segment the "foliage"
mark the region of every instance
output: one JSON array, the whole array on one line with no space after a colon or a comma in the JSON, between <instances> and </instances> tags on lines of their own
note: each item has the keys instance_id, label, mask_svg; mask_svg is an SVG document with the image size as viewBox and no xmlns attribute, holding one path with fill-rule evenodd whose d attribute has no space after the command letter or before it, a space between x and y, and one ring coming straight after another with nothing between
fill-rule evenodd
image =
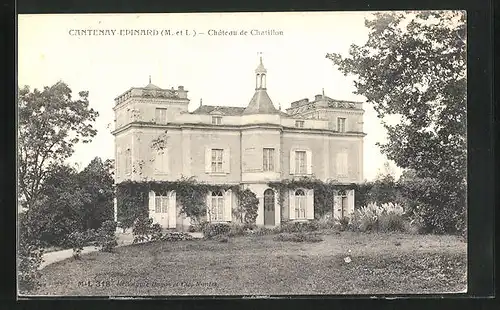
<instances>
[{"instance_id":1,"label":"foliage","mask_svg":"<svg viewBox=\"0 0 500 310\"><path fill-rule=\"evenodd\" d=\"M97 244L100 248L100 251L111 252L118 244L116 235L116 231L117 223L113 221L108 220L108 221L103 222L102 226L98 229L97 234Z\"/></svg>"},{"instance_id":2,"label":"foliage","mask_svg":"<svg viewBox=\"0 0 500 310\"><path fill-rule=\"evenodd\" d=\"M118 221L126 228L131 227L136 219L148 216L148 204L149 192L153 191L158 195L162 195L166 196L170 191L175 191L177 203L181 206L180 212L195 221L201 219L206 213L206 197L209 192L215 190L223 190L221 191L231 190L238 195L240 189L239 186L229 185L215 185L198 182L193 178L181 178L180 180L174 181L125 181L117 184L116 191L118 206Z\"/></svg>"},{"instance_id":3,"label":"foliage","mask_svg":"<svg viewBox=\"0 0 500 310\"><path fill-rule=\"evenodd\" d=\"M18 157L19 173L18 178L20 198L22 206L29 209L40 199L40 192L43 184L49 176L49 167L61 164L73 154L75 144L79 142L88 143L97 132L92 125L98 115L97 111L89 108L88 91L79 92L79 99L72 100L72 91L64 82L58 82L52 86L46 87L41 91L37 89L30 91L28 85L18 90Z\"/></svg>"},{"instance_id":4,"label":"foliage","mask_svg":"<svg viewBox=\"0 0 500 310\"><path fill-rule=\"evenodd\" d=\"M363 95L368 103L372 104L387 131L387 143L380 144L382 152L402 169L412 169L416 177L428 181L436 186L431 197L426 196L427 186L423 185L411 199L425 211L421 212L428 230L436 232L460 232L465 230L466 196L466 163L466 36L465 13L458 11L438 11L404 14L395 12L374 14L374 18L365 22L370 31L367 42L362 46L352 45L348 58L337 54L326 55L345 75L351 74L356 76L356 94ZM385 116L400 117L399 121L394 124L389 123Z\"/></svg>"},{"instance_id":5,"label":"foliage","mask_svg":"<svg viewBox=\"0 0 500 310\"><path fill-rule=\"evenodd\" d=\"M229 236L225 234L219 234L221 235L216 235L212 238L216 241L222 243L228 243L229 241Z\"/></svg>"},{"instance_id":6,"label":"foliage","mask_svg":"<svg viewBox=\"0 0 500 310\"><path fill-rule=\"evenodd\" d=\"M50 245L63 246L67 236L76 231L80 232L84 230L82 218L84 210L82 208L83 205L90 203L90 196L82 189L78 183L76 170L68 166L53 166L40 191L39 198L36 204L32 204L31 209L26 212L27 214L26 218L35 230L31 236L41 241L45 245Z\"/></svg>"},{"instance_id":7,"label":"foliage","mask_svg":"<svg viewBox=\"0 0 500 310\"><path fill-rule=\"evenodd\" d=\"M75 231L68 235L65 242L65 246L73 249L73 257L76 259L80 259L81 253L83 251L83 247L88 244L97 240L97 235L95 231L91 229L84 232Z\"/></svg>"},{"instance_id":8,"label":"foliage","mask_svg":"<svg viewBox=\"0 0 500 310\"><path fill-rule=\"evenodd\" d=\"M193 240L192 234L191 236L190 234L183 232L167 232L161 236L160 240L165 241L188 241Z\"/></svg>"},{"instance_id":9,"label":"foliage","mask_svg":"<svg viewBox=\"0 0 500 310\"><path fill-rule=\"evenodd\" d=\"M161 239L162 234L162 230L161 226L157 223L153 224L153 220L154 219L150 218L141 217L136 220L134 224L133 231L134 238L133 243L138 243L152 241L157 241Z\"/></svg>"},{"instance_id":10,"label":"foliage","mask_svg":"<svg viewBox=\"0 0 500 310\"><path fill-rule=\"evenodd\" d=\"M230 231L230 227L228 224L224 223L208 223L203 226L202 231L204 235L204 238L209 239L219 235L227 235Z\"/></svg>"},{"instance_id":11,"label":"foliage","mask_svg":"<svg viewBox=\"0 0 500 310\"><path fill-rule=\"evenodd\" d=\"M106 220L113 220L114 214L113 197L114 199L114 181L113 176L110 172L110 165L112 165L110 161L103 162L99 157L95 157L83 171L78 174L79 186L88 194L89 202L82 206L83 212L83 229L98 229Z\"/></svg>"},{"instance_id":12,"label":"foliage","mask_svg":"<svg viewBox=\"0 0 500 310\"><path fill-rule=\"evenodd\" d=\"M240 224L231 223L230 225L229 223L229 232L226 234L230 237L241 236L245 235L247 230L246 228L247 226Z\"/></svg>"},{"instance_id":13,"label":"foliage","mask_svg":"<svg viewBox=\"0 0 500 310\"><path fill-rule=\"evenodd\" d=\"M278 227L275 229L279 232L287 233L306 232L311 232L316 231L319 229L319 225L317 221L305 221L303 222L285 222L283 223Z\"/></svg>"},{"instance_id":14,"label":"foliage","mask_svg":"<svg viewBox=\"0 0 500 310\"><path fill-rule=\"evenodd\" d=\"M379 232L405 231L406 225L405 226L406 221L404 217L403 209L400 205L391 203L379 205L372 203L355 211L349 221L349 229L354 231L369 232L374 232L381 231Z\"/></svg>"},{"instance_id":15,"label":"foliage","mask_svg":"<svg viewBox=\"0 0 500 310\"><path fill-rule=\"evenodd\" d=\"M41 243L37 239L33 237L33 232L28 224L32 221L25 215L19 217L19 242L17 251L18 265L17 269L18 275L18 287L21 293L28 293L40 287L40 278L41 276L39 268L43 260L42 258L44 251Z\"/></svg>"},{"instance_id":16,"label":"foliage","mask_svg":"<svg viewBox=\"0 0 500 310\"><path fill-rule=\"evenodd\" d=\"M258 207L259 201L254 192L253 193L250 189L241 190L237 191L238 207L232 211L234 216L242 223L248 224L250 225L255 224L258 213Z\"/></svg>"},{"instance_id":17,"label":"foliage","mask_svg":"<svg viewBox=\"0 0 500 310\"><path fill-rule=\"evenodd\" d=\"M299 233L281 233L273 237L274 242L275 241L286 242L301 242L314 243L323 241L323 239L319 236L315 234L309 234L302 232Z\"/></svg>"},{"instance_id":18,"label":"foliage","mask_svg":"<svg viewBox=\"0 0 500 310\"><path fill-rule=\"evenodd\" d=\"M284 180L277 182L272 182L268 183L268 186L277 190L279 194L279 205L282 206L285 198L289 190L294 190L299 188L314 189L314 209L315 217L320 217L333 209L333 198L336 193L341 190L357 189L357 185L353 183L351 184L341 184L334 181L328 182L324 182L318 179L306 177L289 180Z\"/></svg>"}]
</instances>

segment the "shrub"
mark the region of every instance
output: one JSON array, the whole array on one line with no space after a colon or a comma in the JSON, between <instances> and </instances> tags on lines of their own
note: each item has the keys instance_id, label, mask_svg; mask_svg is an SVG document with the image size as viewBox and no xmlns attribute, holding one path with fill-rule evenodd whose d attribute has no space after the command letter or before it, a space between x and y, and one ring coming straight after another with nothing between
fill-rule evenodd
<instances>
[{"instance_id":1,"label":"shrub","mask_svg":"<svg viewBox=\"0 0 500 310\"><path fill-rule=\"evenodd\" d=\"M350 220L348 226L351 230L364 232L379 231L389 232L390 231L404 231L405 227L405 221L403 213L403 208L399 205L390 203L379 206L373 203L372 203L355 211Z\"/></svg>"},{"instance_id":2,"label":"shrub","mask_svg":"<svg viewBox=\"0 0 500 310\"><path fill-rule=\"evenodd\" d=\"M252 230L250 230L250 231L252 235L261 236L275 234L277 233L279 228L278 227L271 229L272 228L262 227L257 227Z\"/></svg>"},{"instance_id":3,"label":"shrub","mask_svg":"<svg viewBox=\"0 0 500 310\"><path fill-rule=\"evenodd\" d=\"M75 259L79 259L84 246L85 246L92 242L96 241L96 232L91 229L84 232L74 232L67 236L65 243L65 245L73 249L73 256Z\"/></svg>"},{"instance_id":4,"label":"shrub","mask_svg":"<svg viewBox=\"0 0 500 310\"><path fill-rule=\"evenodd\" d=\"M288 222L284 223L280 226L279 227L278 231L281 232L286 233L303 232L307 232L316 231L319 229L319 225L317 221L308 221L304 222Z\"/></svg>"},{"instance_id":5,"label":"shrub","mask_svg":"<svg viewBox=\"0 0 500 310\"><path fill-rule=\"evenodd\" d=\"M182 232L168 232L162 235L160 240L165 241L178 241L193 240L193 238L190 234Z\"/></svg>"},{"instance_id":6,"label":"shrub","mask_svg":"<svg viewBox=\"0 0 500 310\"><path fill-rule=\"evenodd\" d=\"M245 235L246 230L244 226L245 225L234 224L234 223L229 225L229 229L228 236L231 237L237 236L241 236Z\"/></svg>"},{"instance_id":7,"label":"shrub","mask_svg":"<svg viewBox=\"0 0 500 310\"><path fill-rule=\"evenodd\" d=\"M218 235L214 236L214 240L216 240L218 242L224 243L228 243L229 241L229 236L225 234L220 234L222 235Z\"/></svg>"},{"instance_id":8,"label":"shrub","mask_svg":"<svg viewBox=\"0 0 500 310\"><path fill-rule=\"evenodd\" d=\"M20 239L18 251L18 286L21 293L28 293L40 287L40 273L39 268L43 260L42 258L43 254L43 249L39 243L33 242L28 242L25 240Z\"/></svg>"},{"instance_id":9,"label":"shrub","mask_svg":"<svg viewBox=\"0 0 500 310\"><path fill-rule=\"evenodd\" d=\"M246 189L241 191L237 191L238 201L238 205L237 209L233 210L234 216L241 222L245 224L255 224L256 219L258 214L258 207L259 201L254 192L253 193L250 189Z\"/></svg>"},{"instance_id":10,"label":"shrub","mask_svg":"<svg viewBox=\"0 0 500 310\"><path fill-rule=\"evenodd\" d=\"M118 244L116 234L116 222L112 221L105 221L97 231L97 244L100 248L99 251L111 252Z\"/></svg>"},{"instance_id":11,"label":"shrub","mask_svg":"<svg viewBox=\"0 0 500 310\"><path fill-rule=\"evenodd\" d=\"M315 234L309 234L302 232L298 233L281 233L273 237L274 242L275 241L286 242L304 242L311 243L320 242L324 240L319 236Z\"/></svg>"},{"instance_id":12,"label":"shrub","mask_svg":"<svg viewBox=\"0 0 500 310\"><path fill-rule=\"evenodd\" d=\"M158 224L153 224L153 219L144 217L139 217L135 222L133 226L133 231L134 238L133 243L147 242L148 241L157 240L161 237L161 226Z\"/></svg>"},{"instance_id":13,"label":"shrub","mask_svg":"<svg viewBox=\"0 0 500 310\"><path fill-rule=\"evenodd\" d=\"M205 238L209 239L215 237L213 236L222 235L226 235L228 234L230 230L230 226L228 224L224 223L207 223L202 227L202 231L204 235Z\"/></svg>"},{"instance_id":14,"label":"shrub","mask_svg":"<svg viewBox=\"0 0 500 310\"><path fill-rule=\"evenodd\" d=\"M348 229L350 221L350 218L348 217L343 217L338 220L338 226L340 231L344 231Z\"/></svg>"}]
</instances>

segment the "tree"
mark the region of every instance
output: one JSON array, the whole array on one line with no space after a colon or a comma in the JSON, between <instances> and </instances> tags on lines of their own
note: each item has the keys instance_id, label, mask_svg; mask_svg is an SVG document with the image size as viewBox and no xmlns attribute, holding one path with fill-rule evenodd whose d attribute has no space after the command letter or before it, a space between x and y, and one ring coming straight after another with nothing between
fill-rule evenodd
<instances>
[{"instance_id":1,"label":"tree","mask_svg":"<svg viewBox=\"0 0 500 310\"><path fill-rule=\"evenodd\" d=\"M75 144L79 142L88 143L97 132L92 125L99 113L89 107L88 91L79 92L79 99L72 100L72 91L64 82L58 82L52 86L46 87L41 91L35 89L31 92L28 86L18 90L18 111L19 115L18 130L18 153L19 173L18 177L20 200L23 207L30 209L39 198L42 185L49 175L49 167L61 163L73 154Z\"/></svg>"},{"instance_id":2,"label":"tree","mask_svg":"<svg viewBox=\"0 0 500 310\"><path fill-rule=\"evenodd\" d=\"M351 45L348 58L334 53L325 55L346 75L350 74L355 76L356 93L364 96L368 104L372 104L387 131L387 143L379 145L383 153L400 167L414 170L417 178L430 179L441 191L431 198L422 202L441 212L453 213L457 218L465 214L466 167L466 36L465 13L447 11L402 14L398 13L376 13L373 19L366 19L365 24L370 30L367 42L363 46ZM391 115L400 117L399 124L391 124L384 118Z\"/></svg>"},{"instance_id":3,"label":"tree","mask_svg":"<svg viewBox=\"0 0 500 310\"><path fill-rule=\"evenodd\" d=\"M114 193L114 180L110 171L112 168L112 161L108 160L104 162L99 157L95 157L83 171L78 174L78 178L79 184L82 189L89 197L89 203L87 203L82 206L83 219L83 225L84 229L97 229L101 227L102 223L108 220L113 220L114 214L114 207L113 203Z\"/></svg>"}]
</instances>

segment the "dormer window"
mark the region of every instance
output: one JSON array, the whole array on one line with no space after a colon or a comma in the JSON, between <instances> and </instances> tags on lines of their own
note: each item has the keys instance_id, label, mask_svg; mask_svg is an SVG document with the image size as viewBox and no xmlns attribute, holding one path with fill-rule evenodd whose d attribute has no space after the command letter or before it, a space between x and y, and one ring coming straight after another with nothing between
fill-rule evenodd
<instances>
[{"instance_id":1,"label":"dormer window","mask_svg":"<svg viewBox=\"0 0 500 310\"><path fill-rule=\"evenodd\" d=\"M295 125L295 127L302 128L304 127L304 121L300 120L296 120Z\"/></svg>"},{"instance_id":2,"label":"dormer window","mask_svg":"<svg viewBox=\"0 0 500 310\"><path fill-rule=\"evenodd\" d=\"M222 117L220 116L212 116L212 124L215 125L221 125L222 121Z\"/></svg>"}]
</instances>

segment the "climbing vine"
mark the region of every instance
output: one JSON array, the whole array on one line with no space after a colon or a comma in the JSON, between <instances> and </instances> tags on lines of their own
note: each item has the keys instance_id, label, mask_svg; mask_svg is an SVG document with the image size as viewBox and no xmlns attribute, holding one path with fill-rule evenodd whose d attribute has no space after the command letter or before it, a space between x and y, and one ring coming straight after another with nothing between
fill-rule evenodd
<instances>
[{"instance_id":1,"label":"climbing vine","mask_svg":"<svg viewBox=\"0 0 500 310\"><path fill-rule=\"evenodd\" d=\"M277 182L269 182L268 186L276 190L279 194L279 199L278 203L280 207L283 205L285 198L289 191L301 188L310 189L314 190L314 212L316 216L321 216L333 209L333 196L340 192L353 189L357 189L358 185L354 183L344 184L338 183L337 181L325 182L321 181L321 180L308 177L304 177L299 179L285 180Z\"/></svg>"},{"instance_id":2,"label":"climbing vine","mask_svg":"<svg viewBox=\"0 0 500 310\"><path fill-rule=\"evenodd\" d=\"M176 195L176 202L181 206L180 213L197 221L206 214L207 207L206 202L206 197L210 191L220 190L223 191L232 190L239 199L241 190L239 185L220 185L208 184L196 181L194 178L181 178L180 180L174 181L125 181L117 184L117 188L118 220L124 228L131 227L136 219L140 218L144 218L148 216L148 206L149 192L154 191L157 195L166 196L171 191L175 191Z\"/></svg>"}]
</instances>

